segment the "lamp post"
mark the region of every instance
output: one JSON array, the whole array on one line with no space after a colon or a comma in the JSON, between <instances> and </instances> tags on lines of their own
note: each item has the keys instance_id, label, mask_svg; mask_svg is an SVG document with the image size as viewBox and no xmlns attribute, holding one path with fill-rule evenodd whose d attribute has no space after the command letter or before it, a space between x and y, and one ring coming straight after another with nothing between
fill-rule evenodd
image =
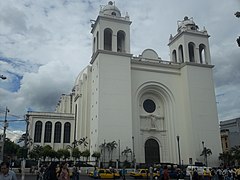
<instances>
[{"instance_id":1,"label":"lamp post","mask_svg":"<svg viewBox=\"0 0 240 180\"><path fill-rule=\"evenodd\" d=\"M207 159L206 154L207 156L206 152L206 148L204 144L204 141L202 141L203 150L204 162L207 167Z\"/></svg>"},{"instance_id":2,"label":"lamp post","mask_svg":"<svg viewBox=\"0 0 240 180\"><path fill-rule=\"evenodd\" d=\"M132 140L133 152L133 157L134 169L136 169L135 155L134 144L134 136L132 136Z\"/></svg>"},{"instance_id":3,"label":"lamp post","mask_svg":"<svg viewBox=\"0 0 240 180\"><path fill-rule=\"evenodd\" d=\"M177 139L178 151L179 165L181 165L181 161L180 148L180 142L179 144L180 137L181 136L177 135Z\"/></svg>"},{"instance_id":4,"label":"lamp post","mask_svg":"<svg viewBox=\"0 0 240 180\"><path fill-rule=\"evenodd\" d=\"M2 146L1 155L1 159L3 162L4 158L4 148L5 144L6 132L6 128L8 127L7 118L7 113L10 112L8 108L6 106L5 115L4 125L3 138Z\"/></svg>"}]
</instances>

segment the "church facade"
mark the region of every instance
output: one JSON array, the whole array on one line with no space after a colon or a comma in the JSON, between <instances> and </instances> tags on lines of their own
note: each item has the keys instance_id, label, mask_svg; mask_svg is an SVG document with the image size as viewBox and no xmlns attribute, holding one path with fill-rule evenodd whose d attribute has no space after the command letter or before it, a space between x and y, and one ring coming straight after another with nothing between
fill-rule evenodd
<instances>
[{"instance_id":1,"label":"church facade","mask_svg":"<svg viewBox=\"0 0 240 180\"><path fill-rule=\"evenodd\" d=\"M220 134L217 113L212 68L208 38L210 37L205 29L200 30L193 20L186 17L178 24L177 33L169 38L170 61L163 61L153 49L145 49L137 58L131 54L130 41L130 29L131 21L128 15L122 16L120 10L110 1L106 6L102 7L97 18L92 24L91 31L93 38L92 56L89 65L81 71L76 80L71 93L61 97L56 109L56 114L63 113L70 115L71 130L70 143L83 137L88 137L90 153L101 152L102 145L111 142L116 142L117 146L112 152L111 160L125 161L125 157L120 153L129 147L132 152L132 159L139 163L158 163L163 162L190 164L204 160L203 156L200 156L204 148L210 148L213 154L208 157L208 165L213 166L219 165L218 156L221 151ZM40 120L30 121L32 129L30 136L34 138L36 122ZM109 161L110 157L102 153L101 161ZM53 141L53 146L57 148L65 146L59 141L61 145L57 147ZM54 138L54 128L51 128L53 140ZM47 120L42 124L43 130L46 122L52 120ZM38 143L45 145L43 140Z\"/></svg>"}]
</instances>

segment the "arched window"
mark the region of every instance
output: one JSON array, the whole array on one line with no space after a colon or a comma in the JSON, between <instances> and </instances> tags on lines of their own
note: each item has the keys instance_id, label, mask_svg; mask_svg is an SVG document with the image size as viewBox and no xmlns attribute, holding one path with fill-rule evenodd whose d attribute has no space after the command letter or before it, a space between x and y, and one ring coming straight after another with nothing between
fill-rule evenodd
<instances>
[{"instance_id":1,"label":"arched window","mask_svg":"<svg viewBox=\"0 0 240 180\"><path fill-rule=\"evenodd\" d=\"M191 42L188 44L189 57L189 61L191 62L195 62L195 53L194 55L195 44Z\"/></svg>"},{"instance_id":2,"label":"arched window","mask_svg":"<svg viewBox=\"0 0 240 180\"><path fill-rule=\"evenodd\" d=\"M48 121L47 123L46 121L45 127L44 142L46 143L50 143L51 142L52 128L52 122Z\"/></svg>"},{"instance_id":3,"label":"arched window","mask_svg":"<svg viewBox=\"0 0 240 180\"><path fill-rule=\"evenodd\" d=\"M172 54L172 58L173 62L177 62L177 57L176 50L173 50Z\"/></svg>"},{"instance_id":4,"label":"arched window","mask_svg":"<svg viewBox=\"0 0 240 180\"><path fill-rule=\"evenodd\" d=\"M97 46L96 49L97 51L99 48L99 33L97 31L96 38L97 36L96 45Z\"/></svg>"},{"instance_id":5,"label":"arched window","mask_svg":"<svg viewBox=\"0 0 240 180\"><path fill-rule=\"evenodd\" d=\"M179 62L182 63L184 62L184 56L183 51L183 47L181 44L178 49L178 52Z\"/></svg>"},{"instance_id":6,"label":"arched window","mask_svg":"<svg viewBox=\"0 0 240 180\"><path fill-rule=\"evenodd\" d=\"M94 36L93 43L93 53L95 53L96 42L96 38Z\"/></svg>"},{"instance_id":7,"label":"arched window","mask_svg":"<svg viewBox=\"0 0 240 180\"><path fill-rule=\"evenodd\" d=\"M71 128L71 124L68 122L67 121L64 125L64 143L70 143L70 138Z\"/></svg>"},{"instance_id":8,"label":"arched window","mask_svg":"<svg viewBox=\"0 0 240 180\"><path fill-rule=\"evenodd\" d=\"M206 63L207 65L206 56L206 49L205 51L206 47L204 44L200 44L199 47L199 51L200 63L203 63L201 64Z\"/></svg>"},{"instance_id":9,"label":"arched window","mask_svg":"<svg viewBox=\"0 0 240 180\"><path fill-rule=\"evenodd\" d=\"M54 139L54 143L60 143L61 141L61 123L60 122L56 122L55 124Z\"/></svg>"},{"instance_id":10,"label":"arched window","mask_svg":"<svg viewBox=\"0 0 240 180\"><path fill-rule=\"evenodd\" d=\"M125 52L125 32L123 31L118 31L117 36L117 51L120 52Z\"/></svg>"},{"instance_id":11,"label":"arched window","mask_svg":"<svg viewBox=\"0 0 240 180\"><path fill-rule=\"evenodd\" d=\"M104 50L110 50L111 52L112 48L112 30L108 28L104 30Z\"/></svg>"},{"instance_id":12,"label":"arched window","mask_svg":"<svg viewBox=\"0 0 240 180\"><path fill-rule=\"evenodd\" d=\"M41 121L37 121L35 125L34 140L35 143L40 143L41 142L42 128L42 122Z\"/></svg>"}]
</instances>

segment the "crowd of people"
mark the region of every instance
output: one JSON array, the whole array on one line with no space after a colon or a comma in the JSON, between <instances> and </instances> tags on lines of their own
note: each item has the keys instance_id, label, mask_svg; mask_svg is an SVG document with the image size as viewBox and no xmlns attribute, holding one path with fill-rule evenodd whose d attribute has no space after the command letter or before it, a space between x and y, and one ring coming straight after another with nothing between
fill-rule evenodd
<instances>
[{"instance_id":1,"label":"crowd of people","mask_svg":"<svg viewBox=\"0 0 240 180\"><path fill-rule=\"evenodd\" d=\"M195 180L240 180L240 167L232 167L234 168L228 167L219 167L217 168L205 168L204 167L203 172L199 173L198 169L196 168L192 169L191 173L190 174L190 179Z\"/></svg>"},{"instance_id":2,"label":"crowd of people","mask_svg":"<svg viewBox=\"0 0 240 180\"><path fill-rule=\"evenodd\" d=\"M51 162L47 167L43 165L40 167L37 176L37 180L73 180L78 180L79 178L79 171L77 167L75 165L72 169L72 170L71 174L68 167L68 163L64 162L60 164L59 164L56 162ZM71 175L71 179L70 177Z\"/></svg>"}]
</instances>

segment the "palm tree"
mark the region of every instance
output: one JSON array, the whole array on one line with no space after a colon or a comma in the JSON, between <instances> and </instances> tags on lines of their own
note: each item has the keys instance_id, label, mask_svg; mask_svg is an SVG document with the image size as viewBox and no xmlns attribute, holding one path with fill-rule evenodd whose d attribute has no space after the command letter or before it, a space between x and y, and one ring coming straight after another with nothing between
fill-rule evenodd
<instances>
[{"instance_id":1,"label":"palm tree","mask_svg":"<svg viewBox=\"0 0 240 180\"><path fill-rule=\"evenodd\" d=\"M83 137L83 138L78 139L80 140L74 140L71 144L73 145L67 145L67 149L72 149L77 147L78 146L84 145L84 147L87 147L88 143L86 140L87 140L87 137Z\"/></svg>"},{"instance_id":2,"label":"palm tree","mask_svg":"<svg viewBox=\"0 0 240 180\"><path fill-rule=\"evenodd\" d=\"M84 138L80 138L78 141L78 143L80 146L83 145L85 149L86 146L87 148L88 142L87 141L87 137L82 137Z\"/></svg>"},{"instance_id":3,"label":"palm tree","mask_svg":"<svg viewBox=\"0 0 240 180\"><path fill-rule=\"evenodd\" d=\"M211 149L210 149L206 147L205 146L201 154L200 155L200 156L204 156L204 158L206 162L205 161L207 167L208 164L207 161L207 157L211 155L212 155L212 153Z\"/></svg>"},{"instance_id":4,"label":"palm tree","mask_svg":"<svg viewBox=\"0 0 240 180\"><path fill-rule=\"evenodd\" d=\"M117 145L116 141L114 141L107 143L106 146L108 150L109 154L109 160L112 161L112 157L113 151L117 146Z\"/></svg>"},{"instance_id":5,"label":"palm tree","mask_svg":"<svg viewBox=\"0 0 240 180\"><path fill-rule=\"evenodd\" d=\"M104 139L104 143L103 143L99 146L101 150L101 155L103 152L103 157L102 161L105 162L105 151L107 147L107 144Z\"/></svg>"},{"instance_id":6,"label":"palm tree","mask_svg":"<svg viewBox=\"0 0 240 180\"><path fill-rule=\"evenodd\" d=\"M126 159L124 160L127 161L128 161L128 155L131 154L132 156L132 151L130 147L129 149L128 145L125 150L122 151L122 155L124 155Z\"/></svg>"}]
</instances>

